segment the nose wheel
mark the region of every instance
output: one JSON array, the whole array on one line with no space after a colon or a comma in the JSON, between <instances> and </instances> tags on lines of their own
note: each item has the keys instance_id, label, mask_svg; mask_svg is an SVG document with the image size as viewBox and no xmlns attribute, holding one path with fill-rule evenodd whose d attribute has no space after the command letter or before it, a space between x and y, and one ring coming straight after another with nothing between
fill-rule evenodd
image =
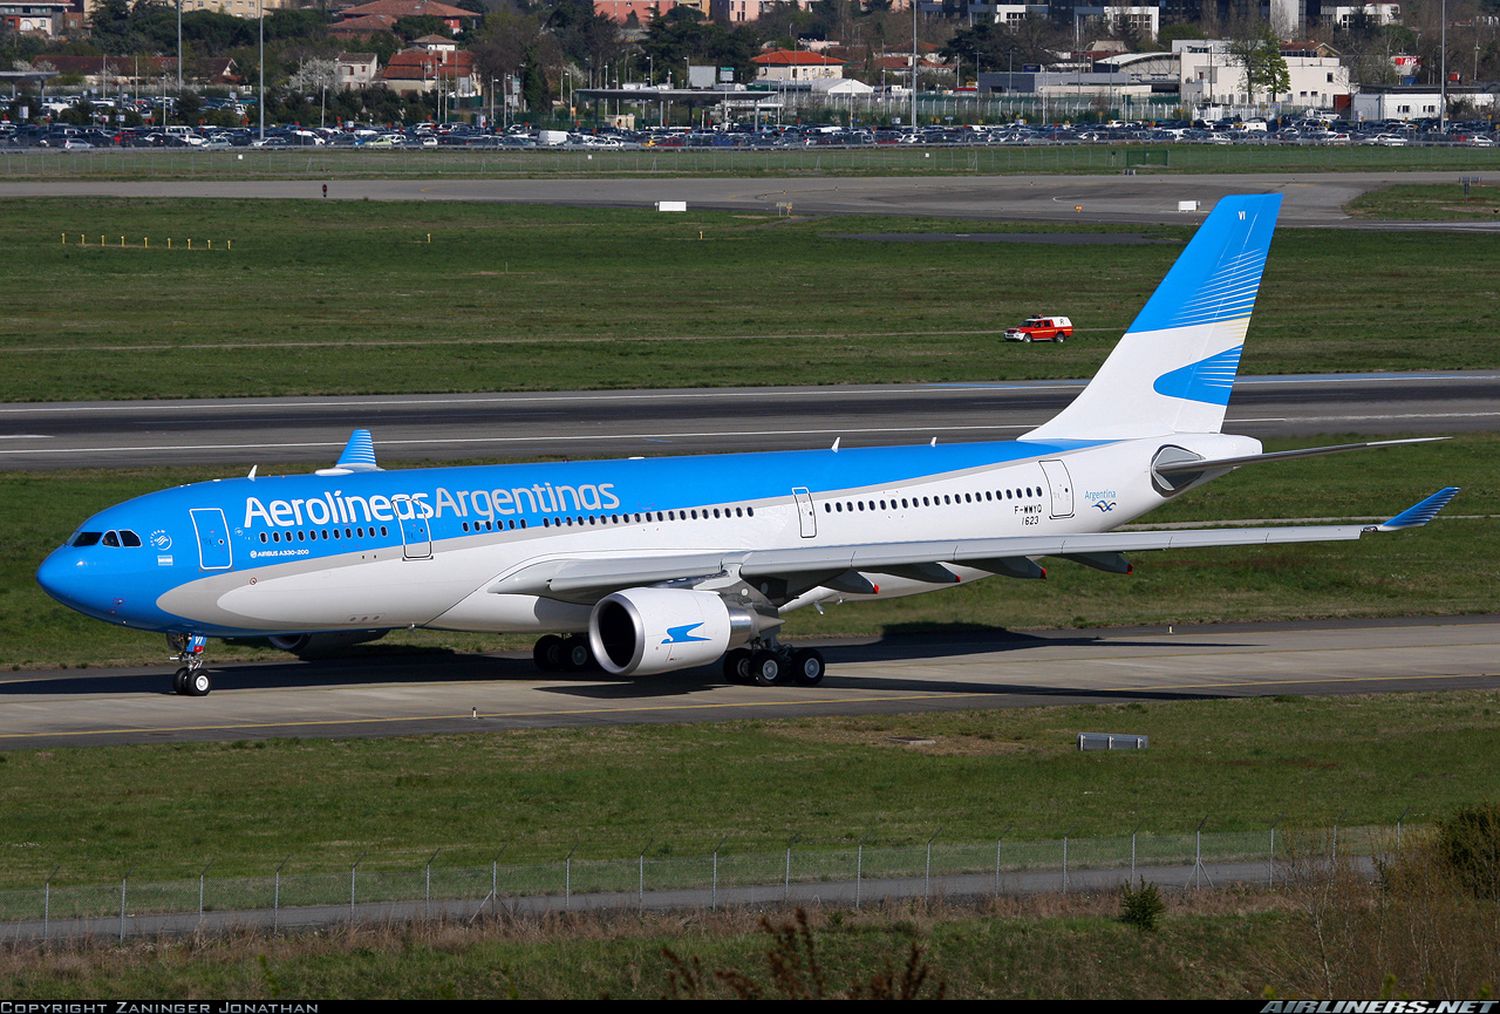
<instances>
[{"instance_id":1,"label":"nose wheel","mask_svg":"<svg viewBox=\"0 0 1500 1014\"><path fill-rule=\"evenodd\" d=\"M168 636L168 645L175 653L170 660L184 663L173 675L173 690L176 695L202 697L212 691L212 681L208 671L204 668L206 639L203 635L188 635L174 634Z\"/></svg>"}]
</instances>

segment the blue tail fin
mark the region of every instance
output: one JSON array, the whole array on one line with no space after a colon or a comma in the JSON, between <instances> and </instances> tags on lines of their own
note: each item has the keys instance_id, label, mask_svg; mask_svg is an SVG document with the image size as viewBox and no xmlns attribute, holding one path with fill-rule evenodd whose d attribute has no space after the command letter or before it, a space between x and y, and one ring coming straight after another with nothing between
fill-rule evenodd
<instances>
[{"instance_id":1,"label":"blue tail fin","mask_svg":"<svg viewBox=\"0 0 1500 1014\"><path fill-rule=\"evenodd\" d=\"M1201 226L1086 389L1059 415L1026 435L1030 438L1128 438L1180 432L1217 432L1221 429L1281 202L1281 195L1224 196Z\"/></svg>"}]
</instances>

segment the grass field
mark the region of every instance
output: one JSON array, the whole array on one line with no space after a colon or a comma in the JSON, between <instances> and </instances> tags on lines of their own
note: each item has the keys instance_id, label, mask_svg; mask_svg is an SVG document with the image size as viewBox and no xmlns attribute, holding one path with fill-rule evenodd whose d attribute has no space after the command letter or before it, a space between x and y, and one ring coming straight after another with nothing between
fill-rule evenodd
<instances>
[{"instance_id":1,"label":"grass field","mask_svg":"<svg viewBox=\"0 0 1500 1014\"><path fill-rule=\"evenodd\" d=\"M67 152L0 150L0 180L123 179L298 179L510 177L699 176L772 177L891 175L933 176L1050 173L1110 174L1130 167L1139 172L1166 173L1465 170L1490 172L1500 166L1500 151L1475 148L1174 144L1121 146L1085 145L920 148L907 145L860 149L729 150L708 149L620 151L446 150L390 151L307 150L246 150L203 152L187 150L107 149Z\"/></svg>"},{"instance_id":2,"label":"grass field","mask_svg":"<svg viewBox=\"0 0 1500 1014\"><path fill-rule=\"evenodd\" d=\"M821 618L811 609L792 614L788 637L993 627L1016 629L1210 621L1486 612L1500 607L1500 573L1473 561L1500 558L1500 527L1489 508L1500 495L1500 475L1494 464L1500 437L1473 434L1439 444L1368 452L1357 457L1289 461L1232 474L1145 517L1148 522L1324 517L1387 517L1445 484L1466 487L1448 512L1479 517L1444 517L1418 532L1372 537L1353 543L1140 554L1133 576L1110 575L1052 560L1047 582L1018 582L999 578L919 597L832 608ZM0 473L0 525L10 536L0 543L0 666L17 669L63 665L162 664L162 639L157 635L115 628L72 612L46 597L33 580L36 567L86 516L105 506L151 490L235 471L227 468L13 473ZM530 639L420 631L395 633L370 650L403 645L464 650L529 649ZM214 643L214 658L288 657L278 652ZM1305 446L1345 439L1330 435L1293 442Z\"/></svg>"},{"instance_id":3,"label":"grass field","mask_svg":"<svg viewBox=\"0 0 1500 1014\"><path fill-rule=\"evenodd\" d=\"M985 380L1090 376L1175 258L1190 229L1154 227L1127 233L1161 242L1097 245L868 242L841 236L882 231L975 231L975 223L857 218L785 220L765 215L442 204L49 199L0 202L8 313L0 321L0 401L810 383ZM1500 366L1500 285L1485 236L1283 229L1275 241L1242 369L1254 373L1472 368ZM1001 344L998 332L1037 311L1066 312L1080 327L1075 340L1059 346ZM984 231L1036 231L1041 227L984 226Z\"/></svg>"},{"instance_id":4,"label":"grass field","mask_svg":"<svg viewBox=\"0 0 1500 1014\"><path fill-rule=\"evenodd\" d=\"M1269 698L677 725L530 730L484 735L93 747L0 752L1 888L35 888L57 866L59 884L107 884L128 868L142 882L194 877L212 859L215 878L268 874L289 855L287 875L343 871L363 853L362 872L417 870L440 847L442 868L487 866L498 851L506 864L555 862L576 848L576 861L630 859L645 847L652 858L705 857L717 844L727 856L776 851L796 836L800 855L836 848L921 845L937 830L952 843L1127 836L1134 827L1148 834L1187 834L1207 815L1213 832L1263 831L1281 814L1284 828L1348 827L1426 821L1493 795L1493 732L1500 690L1323 698ZM1076 751L1076 731L1105 726L1151 736L1149 752L1108 755ZM930 746L906 746L898 737L934 740Z\"/></svg>"},{"instance_id":5,"label":"grass field","mask_svg":"<svg viewBox=\"0 0 1500 1014\"><path fill-rule=\"evenodd\" d=\"M536 923L359 931L309 938L235 937L223 940L155 942L119 950L100 947L22 948L0 955L0 975L13 999L84 1000L108 995L182 1000L231 996L245 1001L312 997L495 998L660 998L672 994L669 949L689 968L701 964L708 996L734 995L712 973L733 968L773 996L779 994L766 957L775 945L752 912L712 916L576 917ZM932 996L940 985L949 998L1256 998L1266 986L1288 984L1282 956L1301 936L1286 899L1217 891L1175 900L1158 933L1141 933L1117 921L1114 897L1004 901L979 907L902 908L863 913L811 913L812 949L830 995L838 995L889 971L899 977L916 943L928 974L920 995ZM773 926L792 924L792 913L772 913ZM797 964L803 983L810 983L806 960Z\"/></svg>"},{"instance_id":6,"label":"grass field","mask_svg":"<svg viewBox=\"0 0 1500 1014\"><path fill-rule=\"evenodd\" d=\"M1495 186L1493 180L1486 184L1476 179L1466 195L1460 183L1441 185L1403 185L1384 188L1366 193L1346 205L1346 210L1352 215L1383 220L1440 221L1493 221L1500 217L1500 189Z\"/></svg>"}]
</instances>

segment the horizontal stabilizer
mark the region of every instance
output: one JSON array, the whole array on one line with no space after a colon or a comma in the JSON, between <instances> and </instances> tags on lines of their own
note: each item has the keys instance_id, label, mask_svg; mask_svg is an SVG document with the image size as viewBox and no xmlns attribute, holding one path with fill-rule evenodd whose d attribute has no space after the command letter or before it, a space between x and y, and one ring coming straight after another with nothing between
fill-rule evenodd
<instances>
[{"instance_id":1,"label":"horizontal stabilizer","mask_svg":"<svg viewBox=\"0 0 1500 1014\"><path fill-rule=\"evenodd\" d=\"M1194 459L1159 462L1154 465L1154 471L1161 475L1190 474L1234 468L1249 464L1308 457L1364 449L1447 440L1447 436L1438 436L1341 444L1215 459Z\"/></svg>"},{"instance_id":2,"label":"horizontal stabilizer","mask_svg":"<svg viewBox=\"0 0 1500 1014\"><path fill-rule=\"evenodd\" d=\"M1445 487L1378 526L1379 531L1391 531L1423 526L1432 520L1460 491L1461 487Z\"/></svg>"}]
</instances>

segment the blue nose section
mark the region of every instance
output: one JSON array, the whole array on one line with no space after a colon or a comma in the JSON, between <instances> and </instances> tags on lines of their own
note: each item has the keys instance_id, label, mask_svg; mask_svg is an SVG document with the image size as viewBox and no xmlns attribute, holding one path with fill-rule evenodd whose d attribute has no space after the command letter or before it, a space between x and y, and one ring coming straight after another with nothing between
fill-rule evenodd
<instances>
[{"instance_id":1,"label":"blue nose section","mask_svg":"<svg viewBox=\"0 0 1500 1014\"><path fill-rule=\"evenodd\" d=\"M37 582L47 594L66 605L72 605L71 587L78 579L74 572L83 568L75 566L75 561L65 559L64 550L57 550L48 556L39 567L36 576Z\"/></svg>"},{"instance_id":2,"label":"blue nose section","mask_svg":"<svg viewBox=\"0 0 1500 1014\"><path fill-rule=\"evenodd\" d=\"M97 568L91 566L85 553L63 546L51 554L43 561L36 574L37 581L46 593L68 607L93 615L103 612L97 600L99 596Z\"/></svg>"}]
</instances>

